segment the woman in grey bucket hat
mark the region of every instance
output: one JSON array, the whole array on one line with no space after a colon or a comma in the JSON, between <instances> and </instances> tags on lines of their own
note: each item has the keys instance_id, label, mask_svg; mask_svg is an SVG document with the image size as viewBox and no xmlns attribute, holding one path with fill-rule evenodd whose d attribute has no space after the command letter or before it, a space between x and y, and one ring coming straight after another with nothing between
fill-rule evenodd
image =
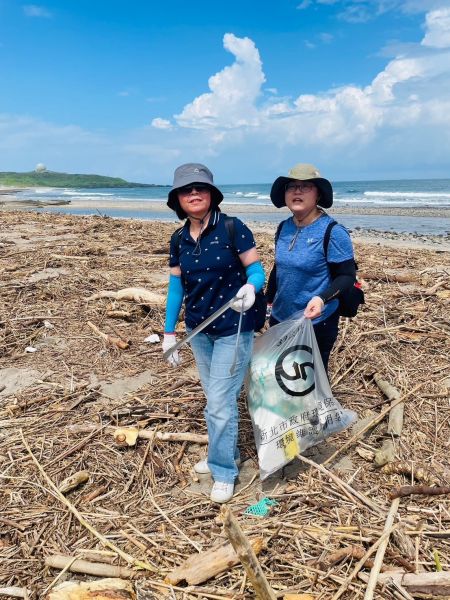
<instances>
[{"instance_id":1,"label":"woman in grey bucket hat","mask_svg":"<svg viewBox=\"0 0 450 600\"><path fill-rule=\"evenodd\" d=\"M278 177L273 184L270 197L274 205L279 208L287 206L292 213L291 217L280 223L275 238L275 263L269 278L267 297L272 306L269 324L274 325L289 318L294 314L303 312L304 316L311 319L324 366L327 371L330 353L338 335L339 315L339 298L342 293L352 288L356 280L356 271L352 243L347 230L328 215L323 209L332 207L333 192L331 183L323 177L314 165L301 163L294 166L287 175Z\"/></svg>"},{"instance_id":2,"label":"woman in grey bucket hat","mask_svg":"<svg viewBox=\"0 0 450 600\"><path fill-rule=\"evenodd\" d=\"M175 211L179 219L184 219L188 216L185 211L181 208L178 193L178 189L193 183L201 183L206 185L209 189L211 193L211 203L216 209L223 200L223 195L213 182L213 175L207 167L198 163L188 163L180 166L175 170L173 184L172 188L168 195L168 199L167 203L168 207Z\"/></svg>"},{"instance_id":3,"label":"woman in grey bucket hat","mask_svg":"<svg viewBox=\"0 0 450 600\"><path fill-rule=\"evenodd\" d=\"M169 351L176 343L175 329L183 301L185 306L184 320L188 331L193 330L231 300L232 306L191 339L190 343L207 401L205 413L209 439L208 456L193 467L200 474L211 474L214 482L210 497L212 501L222 503L232 498L240 460L238 445L238 407L237 400L251 356L258 305L254 306L256 293L264 286L265 274L256 250L253 234L239 219L228 217L218 210L224 196L214 184L212 172L203 164L187 163L175 169L173 186L168 196L168 206L174 210L180 219L186 219L185 224L172 235L170 246L170 276L166 307L166 315L163 351ZM181 364L178 352L173 352L168 360L173 367ZM265 307L261 313L264 321Z\"/></svg>"}]
</instances>

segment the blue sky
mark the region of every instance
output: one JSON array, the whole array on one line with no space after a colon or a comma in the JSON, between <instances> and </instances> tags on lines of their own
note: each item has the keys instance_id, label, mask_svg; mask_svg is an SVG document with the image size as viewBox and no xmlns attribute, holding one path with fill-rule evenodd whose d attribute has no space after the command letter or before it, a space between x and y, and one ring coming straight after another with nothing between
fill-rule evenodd
<instances>
[{"instance_id":1,"label":"blue sky","mask_svg":"<svg viewBox=\"0 0 450 600\"><path fill-rule=\"evenodd\" d=\"M192 2L164 2L73 0L35 4L0 0L0 170L31 170L41 161L51 170L108 174L137 181L170 183L174 167L183 162L202 161L212 169L218 182L269 182L298 162L312 162L333 180L360 179L450 177L450 0L331 0Z\"/></svg>"}]
</instances>

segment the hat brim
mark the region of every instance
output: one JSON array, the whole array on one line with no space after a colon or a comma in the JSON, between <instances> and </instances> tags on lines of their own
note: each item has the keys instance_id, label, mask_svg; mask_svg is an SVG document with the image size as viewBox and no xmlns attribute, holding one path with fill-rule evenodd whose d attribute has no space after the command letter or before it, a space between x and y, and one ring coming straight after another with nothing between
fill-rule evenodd
<instances>
[{"instance_id":1,"label":"hat brim","mask_svg":"<svg viewBox=\"0 0 450 600\"><path fill-rule=\"evenodd\" d=\"M326 208L330 208L333 203L333 191L331 183L326 178L313 178L302 180L303 181L309 181L315 183L320 192L320 198L317 205ZM285 185L291 181L297 181L297 179L281 176L276 179L271 188L270 197L273 204L278 208L286 206L285 197Z\"/></svg>"},{"instance_id":2,"label":"hat brim","mask_svg":"<svg viewBox=\"0 0 450 600\"><path fill-rule=\"evenodd\" d=\"M178 189L187 185L201 183L207 184L211 192L211 204L216 207L223 201L223 195L221 191L213 185L205 178L198 174L194 181L191 177L185 177L186 181L170 191L168 195L167 206L176 212L180 219L188 217L186 214L181 208L178 196Z\"/></svg>"}]
</instances>

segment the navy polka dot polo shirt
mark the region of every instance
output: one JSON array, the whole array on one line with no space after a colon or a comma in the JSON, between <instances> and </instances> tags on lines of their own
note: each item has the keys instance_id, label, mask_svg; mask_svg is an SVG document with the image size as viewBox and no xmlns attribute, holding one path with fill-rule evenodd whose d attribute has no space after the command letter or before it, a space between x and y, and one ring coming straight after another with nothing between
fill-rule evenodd
<instances>
[{"instance_id":1,"label":"navy polka dot polo shirt","mask_svg":"<svg viewBox=\"0 0 450 600\"><path fill-rule=\"evenodd\" d=\"M185 296L185 321L188 329L193 329L232 298L245 282L240 273L245 272L236 253L241 254L255 246L253 235L247 226L235 217L235 238L236 250L234 250L226 230L224 220L227 216L215 210L211 215L207 228L202 233L199 244L191 237L189 230L189 219L170 243L170 267L180 266ZM221 316L204 329L204 333L221 336L228 336L237 333L239 320L239 313L230 308ZM243 314L241 331L250 331L254 329L253 308Z\"/></svg>"}]
</instances>

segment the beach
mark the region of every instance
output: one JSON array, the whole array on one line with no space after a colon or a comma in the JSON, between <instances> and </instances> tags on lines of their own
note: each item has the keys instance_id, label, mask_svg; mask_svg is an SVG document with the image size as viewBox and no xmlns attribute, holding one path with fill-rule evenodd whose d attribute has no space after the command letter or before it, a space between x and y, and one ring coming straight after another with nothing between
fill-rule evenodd
<instances>
[{"instance_id":1,"label":"beach","mask_svg":"<svg viewBox=\"0 0 450 600\"><path fill-rule=\"evenodd\" d=\"M438 248L446 251L450 251L450 206L399 206L352 204L346 205L341 203L326 211L350 230L353 239L396 247L402 246ZM67 205L54 205L55 200L49 200L50 204L45 205L45 196L37 200L24 198L24 191L17 195L17 190L0 189L0 211L17 207L23 210L33 208L37 210L65 214L87 215L92 214L110 216L116 218L132 218L140 220L158 220L178 223L176 216L163 201L128 200L123 198L113 201L107 194L98 194L88 198L75 195L58 197L60 202L71 203ZM225 200L221 206L223 213L237 216L253 229L262 232L274 233L279 222L290 215L287 209L279 209L267 204L230 203Z\"/></svg>"},{"instance_id":2,"label":"beach","mask_svg":"<svg viewBox=\"0 0 450 600\"><path fill-rule=\"evenodd\" d=\"M227 542L220 524L218 507L209 502L210 478L193 474L192 466L205 452L204 445L182 435L205 435L204 398L190 349L181 350L183 364L172 370L162 359L161 344L145 341L152 335L163 336L164 302L168 279L168 239L178 223L170 222L3 210L0 242L0 464L3 480L1 491L0 585L20 586L35 598L59 573L48 566L57 554L65 555L67 565L77 557L98 565L107 550L97 535L104 536L129 558L114 558L112 566L119 566L139 585L161 598L172 581L172 598L185 598L186 584L172 573L187 557ZM330 599L347 576L351 555L334 564L332 554L353 543L363 552L380 538L393 487L414 482L448 483L449 357L450 253L441 246L400 243L394 252L385 239L354 240L366 302L354 320L344 320L330 364L330 381L335 398L358 414L358 425L305 452L312 464L325 464L325 475L297 460L264 482L259 481L253 434L243 394L240 403L241 419L240 442L243 464L230 509L238 515L247 538L261 537L268 542L260 557L269 581L280 598L288 591L320 593ZM449 497L411 496L401 501L398 514L407 527L391 539L385 561L390 568L433 569L433 552L437 552L448 570L448 541L438 536L448 518ZM387 432L388 401L375 381L375 374L395 387L405 402L403 432L394 441L395 458L407 466L385 472L374 466L374 454L390 436ZM243 568L227 566L220 576L191 586L190 597L229 598L230 589L242 591L235 597L244 600L255 597L243 578ZM124 448L115 444L113 434L117 427L136 427L150 436ZM256 231L256 242L267 272L273 261L273 234L263 229ZM88 473L84 482L61 498L54 490L65 478L81 471ZM132 287L144 288L153 295L151 301L113 298L117 291ZM264 518L242 513L266 496L278 502ZM129 571L135 560L145 561L149 570ZM291 552L286 543L295 538L303 550ZM355 578L352 589L363 590L364 583ZM179 339L185 334L182 320L177 329ZM85 577L71 573L71 580Z\"/></svg>"}]
</instances>

